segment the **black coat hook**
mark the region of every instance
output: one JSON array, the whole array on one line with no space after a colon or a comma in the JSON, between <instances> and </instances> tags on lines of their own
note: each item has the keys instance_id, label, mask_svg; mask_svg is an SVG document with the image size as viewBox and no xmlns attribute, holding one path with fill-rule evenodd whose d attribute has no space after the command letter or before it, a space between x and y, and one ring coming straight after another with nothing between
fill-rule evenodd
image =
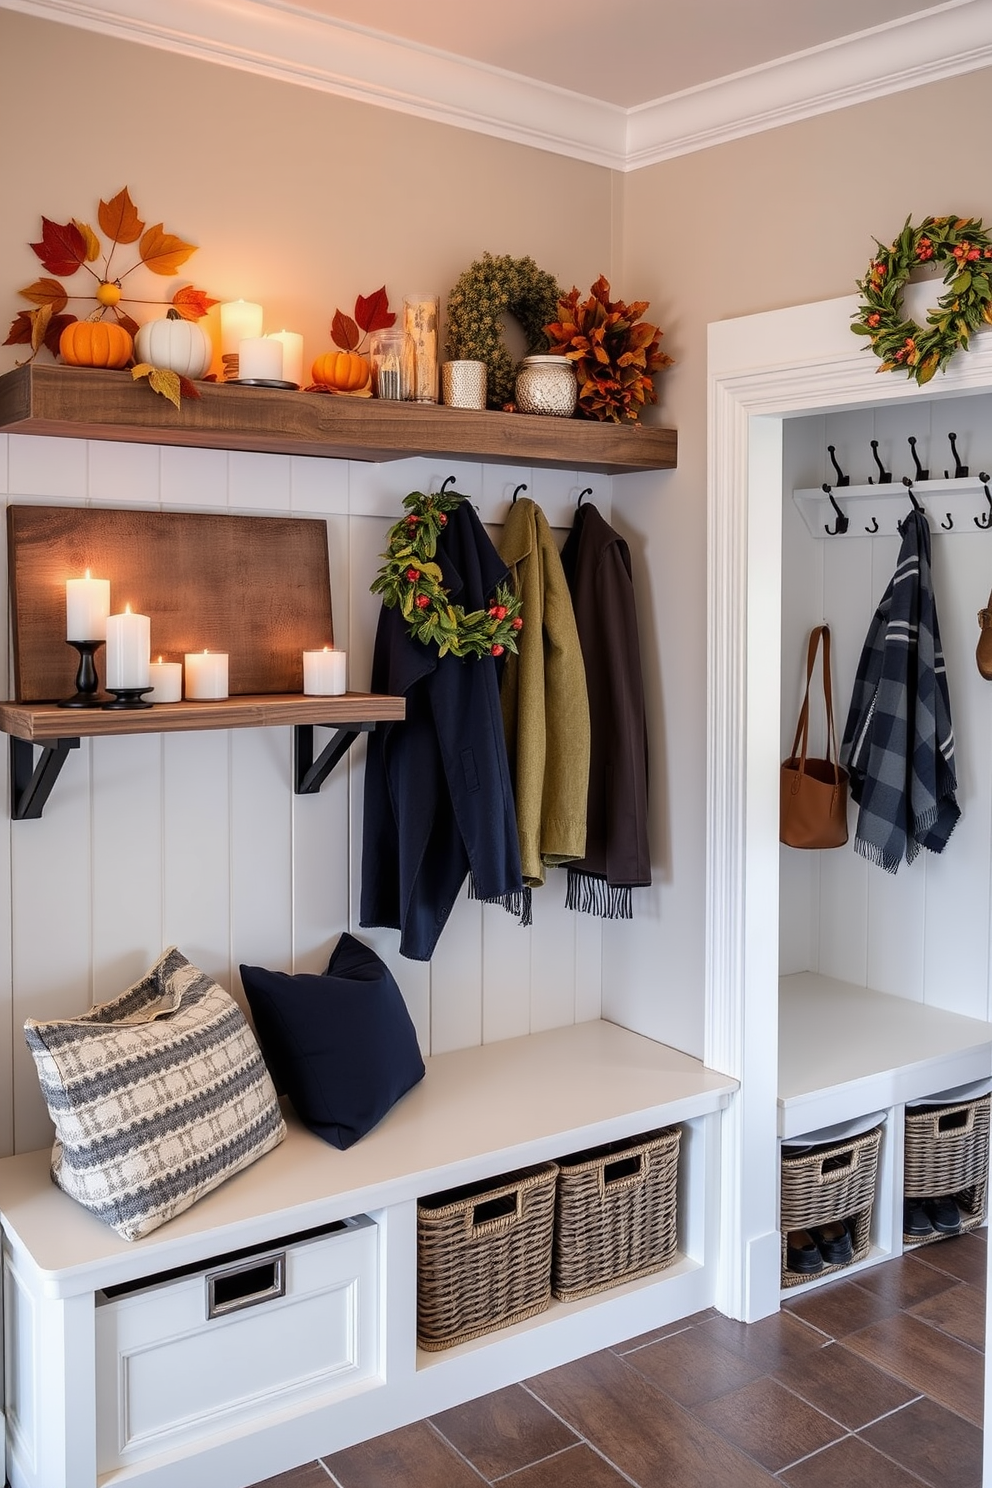
<instances>
[{"instance_id":1,"label":"black coat hook","mask_svg":"<svg viewBox=\"0 0 992 1488\"><path fill-rule=\"evenodd\" d=\"M911 478L903 476L901 481L906 488L914 511L925 515L925 509L917 498L913 489L913 482ZM902 522L897 523L897 529L901 537L904 536L908 517Z\"/></svg>"},{"instance_id":2,"label":"black coat hook","mask_svg":"<svg viewBox=\"0 0 992 1488\"><path fill-rule=\"evenodd\" d=\"M886 470L879 457L878 452L879 440L873 439L870 443L874 459L879 472L878 481L879 484L887 484L892 482L892 472ZM870 476L868 484L873 482Z\"/></svg>"},{"instance_id":3,"label":"black coat hook","mask_svg":"<svg viewBox=\"0 0 992 1488\"><path fill-rule=\"evenodd\" d=\"M982 516L973 518L975 525L986 531L992 524L992 494L990 494L989 485L990 475L985 472L979 472L979 478L983 484L984 493L989 507Z\"/></svg>"},{"instance_id":4,"label":"black coat hook","mask_svg":"<svg viewBox=\"0 0 992 1488\"><path fill-rule=\"evenodd\" d=\"M520 493L527 491L528 487L526 483L521 483L514 489L510 504L515 504Z\"/></svg>"},{"instance_id":5,"label":"black coat hook","mask_svg":"<svg viewBox=\"0 0 992 1488\"><path fill-rule=\"evenodd\" d=\"M929 469L924 469L920 463L916 448L917 441L915 436L909 436L908 440L916 470L916 474L915 478L918 480L925 480L929 479Z\"/></svg>"},{"instance_id":6,"label":"black coat hook","mask_svg":"<svg viewBox=\"0 0 992 1488\"><path fill-rule=\"evenodd\" d=\"M828 483L824 482L821 489L826 493L836 515L834 527L824 524L824 529L827 535L843 535L847 532L849 525L849 519L842 511L832 493L832 489Z\"/></svg>"},{"instance_id":7,"label":"black coat hook","mask_svg":"<svg viewBox=\"0 0 992 1488\"><path fill-rule=\"evenodd\" d=\"M945 530L950 530L954 527L952 514L949 511L946 515L946 519L940 523L941 528Z\"/></svg>"},{"instance_id":8,"label":"black coat hook","mask_svg":"<svg viewBox=\"0 0 992 1488\"><path fill-rule=\"evenodd\" d=\"M451 475L445 479L440 488L439 495L444 495L450 485L454 484L457 478L456 476Z\"/></svg>"},{"instance_id":9,"label":"black coat hook","mask_svg":"<svg viewBox=\"0 0 992 1488\"><path fill-rule=\"evenodd\" d=\"M838 488L850 486L850 476L842 472L836 459L835 454L835 445L828 445L827 450L837 478L835 483Z\"/></svg>"},{"instance_id":10,"label":"black coat hook","mask_svg":"<svg viewBox=\"0 0 992 1488\"><path fill-rule=\"evenodd\" d=\"M953 432L949 432L948 437L955 462L954 479L968 478L969 468L961 463L956 446L956 441L957 435ZM945 478L951 478L948 471L945 469Z\"/></svg>"},{"instance_id":11,"label":"black coat hook","mask_svg":"<svg viewBox=\"0 0 992 1488\"><path fill-rule=\"evenodd\" d=\"M577 508L581 508L585 497L593 495L593 488L586 488L580 492L577 503Z\"/></svg>"},{"instance_id":12,"label":"black coat hook","mask_svg":"<svg viewBox=\"0 0 992 1488\"><path fill-rule=\"evenodd\" d=\"M871 524L865 526L865 532L872 534L878 532L879 526L877 519L874 515L871 520Z\"/></svg>"}]
</instances>

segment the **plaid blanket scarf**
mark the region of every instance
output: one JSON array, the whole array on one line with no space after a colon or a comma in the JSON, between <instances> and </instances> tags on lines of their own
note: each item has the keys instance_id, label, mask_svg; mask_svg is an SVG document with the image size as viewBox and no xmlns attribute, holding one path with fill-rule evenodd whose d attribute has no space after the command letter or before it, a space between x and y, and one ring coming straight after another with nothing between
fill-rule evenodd
<instances>
[{"instance_id":1,"label":"plaid blanket scarf","mask_svg":"<svg viewBox=\"0 0 992 1488\"><path fill-rule=\"evenodd\" d=\"M894 575L872 619L861 656L841 750L841 760L850 773L850 792L860 808L854 850L893 874L904 856L911 863L922 847L937 853L942 851L961 813L955 799L954 742L945 669L931 579L931 533L924 513L913 510L901 528L903 538Z\"/></svg>"}]
</instances>

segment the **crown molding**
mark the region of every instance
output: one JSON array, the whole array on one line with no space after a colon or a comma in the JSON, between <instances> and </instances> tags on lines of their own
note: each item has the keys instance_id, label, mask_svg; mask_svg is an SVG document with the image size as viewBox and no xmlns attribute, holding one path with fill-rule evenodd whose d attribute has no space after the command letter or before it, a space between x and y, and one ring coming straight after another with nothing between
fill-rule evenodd
<instances>
[{"instance_id":1,"label":"crown molding","mask_svg":"<svg viewBox=\"0 0 992 1488\"><path fill-rule=\"evenodd\" d=\"M992 0L947 0L927 11L629 109L302 10L278 0L170 0L167 8L158 0L0 0L5 8L305 86L622 171L634 170L735 139L992 64Z\"/></svg>"},{"instance_id":2,"label":"crown molding","mask_svg":"<svg viewBox=\"0 0 992 1488\"><path fill-rule=\"evenodd\" d=\"M992 3L988 0L952 0L906 19L843 38L629 110L624 168L632 170L759 132L992 65Z\"/></svg>"}]
</instances>

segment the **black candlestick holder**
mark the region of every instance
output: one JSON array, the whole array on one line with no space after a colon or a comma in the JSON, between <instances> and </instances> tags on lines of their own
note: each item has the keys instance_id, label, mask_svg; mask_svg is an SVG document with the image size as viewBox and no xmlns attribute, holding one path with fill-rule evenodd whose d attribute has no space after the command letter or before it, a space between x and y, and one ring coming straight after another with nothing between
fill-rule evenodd
<instances>
[{"instance_id":1,"label":"black candlestick holder","mask_svg":"<svg viewBox=\"0 0 992 1488\"><path fill-rule=\"evenodd\" d=\"M95 662L95 652L105 642L101 640L71 640L67 642L79 652L79 662L75 679L76 693L71 697L60 701L58 706L66 708L91 708L99 705L96 701L96 695L99 691L99 682Z\"/></svg>"},{"instance_id":2,"label":"black candlestick holder","mask_svg":"<svg viewBox=\"0 0 992 1488\"><path fill-rule=\"evenodd\" d=\"M113 694L113 700L102 703L102 707L108 710L131 709L148 709L154 706L152 702L145 700L143 694L152 690L152 685L136 688L124 688L108 687L107 691Z\"/></svg>"}]
</instances>

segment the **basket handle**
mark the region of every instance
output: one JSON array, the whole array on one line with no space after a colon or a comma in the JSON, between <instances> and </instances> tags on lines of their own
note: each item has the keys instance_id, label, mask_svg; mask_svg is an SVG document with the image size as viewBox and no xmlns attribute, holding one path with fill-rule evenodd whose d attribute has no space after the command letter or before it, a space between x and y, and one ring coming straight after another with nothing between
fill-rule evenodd
<instances>
[{"instance_id":1,"label":"basket handle","mask_svg":"<svg viewBox=\"0 0 992 1488\"><path fill-rule=\"evenodd\" d=\"M619 1154L614 1160L604 1163L599 1171L599 1179L601 1196L638 1186L642 1184L647 1176L642 1152Z\"/></svg>"},{"instance_id":2,"label":"basket handle","mask_svg":"<svg viewBox=\"0 0 992 1488\"><path fill-rule=\"evenodd\" d=\"M483 1235L501 1229L508 1228L520 1219L522 1210L522 1189L518 1188L509 1192L505 1191L474 1206L471 1210L471 1227L474 1234Z\"/></svg>"},{"instance_id":3,"label":"basket handle","mask_svg":"<svg viewBox=\"0 0 992 1488\"><path fill-rule=\"evenodd\" d=\"M860 1165L860 1149L852 1148L845 1152L827 1154L821 1164L818 1177L819 1183L832 1183L846 1180ZM831 1166L827 1167L828 1162Z\"/></svg>"},{"instance_id":4,"label":"basket handle","mask_svg":"<svg viewBox=\"0 0 992 1488\"><path fill-rule=\"evenodd\" d=\"M938 1140L943 1135L961 1136L969 1134L974 1126L976 1106L972 1105L949 1111L939 1116L936 1125L936 1133Z\"/></svg>"}]
</instances>

